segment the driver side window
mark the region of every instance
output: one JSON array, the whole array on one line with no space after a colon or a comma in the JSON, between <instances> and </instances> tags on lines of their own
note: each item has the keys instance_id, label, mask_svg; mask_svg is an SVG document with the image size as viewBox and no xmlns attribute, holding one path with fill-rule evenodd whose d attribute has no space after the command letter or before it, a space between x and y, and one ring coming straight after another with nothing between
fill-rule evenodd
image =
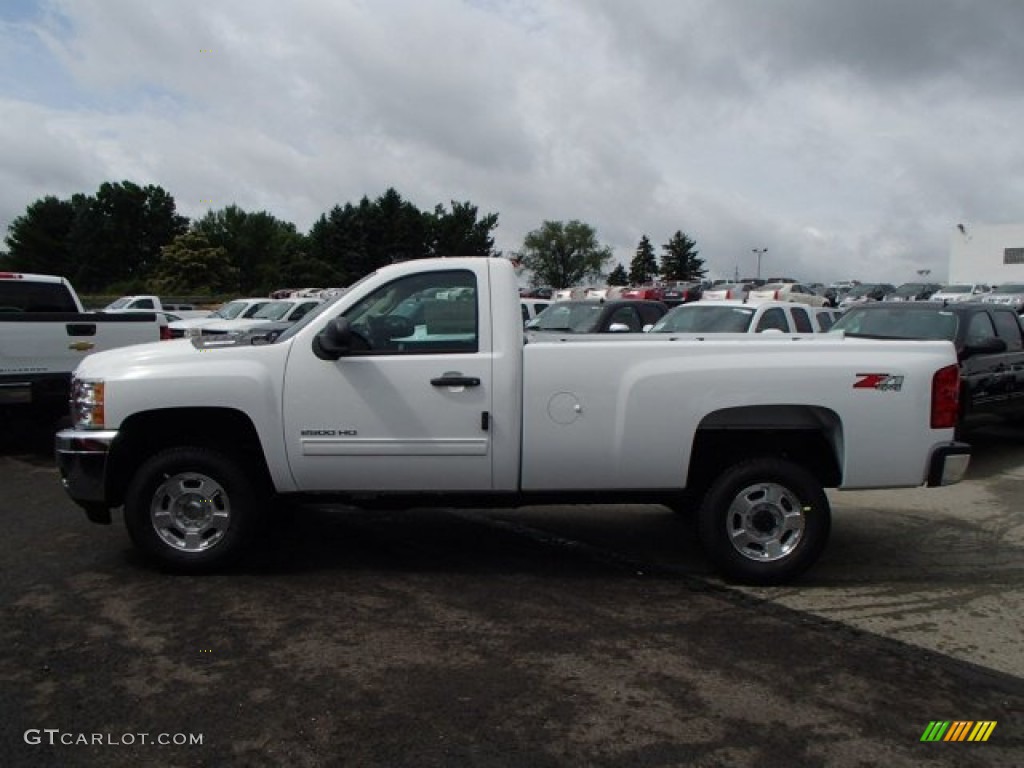
<instances>
[{"instance_id":1,"label":"driver side window","mask_svg":"<svg viewBox=\"0 0 1024 768\"><path fill-rule=\"evenodd\" d=\"M784 332L788 332L788 326L785 314L781 308L775 307L765 311L758 323L756 330L759 333L768 330L779 330Z\"/></svg>"},{"instance_id":2,"label":"driver side window","mask_svg":"<svg viewBox=\"0 0 1024 768\"><path fill-rule=\"evenodd\" d=\"M414 354L473 353L477 351L479 329L476 276L468 269L421 273L399 278L379 288L347 311L345 315L364 350L355 354Z\"/></svg>"},{"instance_id":3,"label":"driver side window","mask_svg":"<svg viewBox=\"0 0 1024 768\"><path fill-rule=\"evenodd\" d=\"M967 345L978 344L996 335L992 323L987 314L979 312L973 315L970 319L965 340Z\"/></svg>"}]
</instances>

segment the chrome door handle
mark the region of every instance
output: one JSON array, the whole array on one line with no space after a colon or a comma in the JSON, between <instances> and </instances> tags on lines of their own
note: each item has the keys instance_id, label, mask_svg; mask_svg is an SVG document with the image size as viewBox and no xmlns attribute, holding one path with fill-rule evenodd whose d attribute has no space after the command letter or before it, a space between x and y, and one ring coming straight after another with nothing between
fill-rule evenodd
<instances>
[{"instance_id":1,"label":"chrome door handle","mask_svg":"<svg viewBox=\"0 0 1024 768\"><path fill-rule=\"evenodd\" d=\"M458 386L473 387L480 386L481 380L476 377L471 377L447 375L431 379L431 384L438 387L447 386Z\"/></svg>"}]
</instances>

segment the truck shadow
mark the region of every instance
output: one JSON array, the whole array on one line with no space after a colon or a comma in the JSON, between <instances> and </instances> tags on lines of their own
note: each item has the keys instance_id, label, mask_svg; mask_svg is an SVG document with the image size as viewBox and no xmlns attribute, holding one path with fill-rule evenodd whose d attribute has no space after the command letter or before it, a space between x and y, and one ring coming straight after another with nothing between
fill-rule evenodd
<instances>
[{"instance_id":1,"label":"truck shadow","mask_svg":"<svg viewBox=\"0 0 1024 768\"><path fill-rule=\"evenodd\" d=\"M241 571L265 574L284 574L317 571L386 570L396 572L504 573L540 574L585 578L617 572L624 576L703 576L711 570L689 522L658 506L629 508L580 506L487 510L414 509L395 511L368 511L333 505L281 505L253 554L240 567Z\"/></svg>"},{"instance_id":2,"label":"truck shadow","mask_svg":"<svg viewBox=\"0 0 1024 768\"><path fill-rule=\"evenodd\" d=\"M0 423L4 424L0 430L0 455L13 456L36 465L54 465L54 436L59 428L59 419L55 416L36 413L22 409L12 409L0 410Z\"/></svg>"},{"instance_id":3,"label":"truck shadow","mask_svg":"<svg viewBox=\"0 0 1024 768\"><path fill-rule=\"evenodd\" d=\"M967 480L989 478L1024 466L1024 424L994 424L977 428L965 435L964 440L971 446L972 452L970 465L966 476Z\"/></svg>"}]
</instances>

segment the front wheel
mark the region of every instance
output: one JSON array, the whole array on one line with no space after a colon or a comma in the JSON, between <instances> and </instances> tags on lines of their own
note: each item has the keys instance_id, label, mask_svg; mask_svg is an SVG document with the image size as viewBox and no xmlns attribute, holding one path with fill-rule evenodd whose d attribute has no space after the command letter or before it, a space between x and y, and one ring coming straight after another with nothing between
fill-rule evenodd
<instances>
[{"instance_id":1,"label":"front wheel","mask_svg":"<svg viewBox=\"0 0 1024 768\"><path fill-rule=\"evenodd\" d=\"M815 563L823 550L829 536L831 515L828 499L820 483L811 473L791 461L772 458L759 458L740 462L724 470L713 482L703 500L698 516L698 531L706 552L716 567L726 578L743 583L759 585L777 584L793 579Z\"/></svg>"},{"instance_id":2,"label":"front wheel","mask_svg":"<svg viewBox=\"0 0 1024 768\"><path fill-rule=\"evenodd\" d=\"M263 485L247 475L242 464L232 456L208 448L178 447L165 450L148 459L135 474L126 492L124 510L125 523L133 543L158 564L180 572L206 572L224 567L241 555L256 531L265 495L259 489Z\"/></svg>"}]
</instances>

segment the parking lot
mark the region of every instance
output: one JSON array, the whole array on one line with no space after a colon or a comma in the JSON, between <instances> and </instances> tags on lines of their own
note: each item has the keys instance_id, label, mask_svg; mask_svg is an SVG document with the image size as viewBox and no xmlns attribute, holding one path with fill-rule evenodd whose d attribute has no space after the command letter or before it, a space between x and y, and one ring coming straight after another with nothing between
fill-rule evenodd
<instances>
[{"instance_id":1,"label":"parking lot","mask_svg":"<svg viewBox=\"0 0 1024 768\"><path fill-rule=\"evenodd\" d=\"M1024 756L1024 515L1017 504L1024 466L1024 433L998 427L974 436L975 458L965 483L945 489L834 493L833 538L821 562L797 584L778 589L736 589L716 580L698 549L690 521L659 506L535 507L516 510L409 510L370 513L331 505L285 509L259 554L232 572L201 578L161 574L138 561L119 520L109 527L91 525L61 491L43 433L27 428L8 430L0 459L0 507L6 534L1 573L5 608L0 625L0 765L22 765L445 765L1014 766ZM985 743L921 743L922 732L932 720L997 721Z\"/></svg>"}]
</instances>

